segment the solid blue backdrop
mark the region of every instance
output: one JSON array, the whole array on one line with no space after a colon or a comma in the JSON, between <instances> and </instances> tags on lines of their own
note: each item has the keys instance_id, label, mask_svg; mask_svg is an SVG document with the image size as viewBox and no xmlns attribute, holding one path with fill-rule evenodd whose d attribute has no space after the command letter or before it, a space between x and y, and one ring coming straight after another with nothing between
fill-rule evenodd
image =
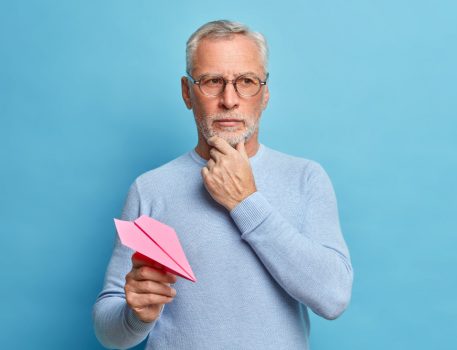
<instances>
[{"instance_id":1,"label":"solid blue backdrop","mask_svg":"<svg viewBox=\"0 0 457 350\"><path fill-rule=\"evenodd\" d=\"M265 34L270 43L270 103L262 118L259 141L277 150L319 161L330 174L337 194L343 231L349 246L355 272L353 296L349 308L338 320L328 321L312 316L311 339L312 349L451 349L455 344L457 305L456 204L457 136L457 28L455 18L457 7L453 1L283 1L270 5L263 1L199 2L171 2L159 5L152 1L2 1L0 7L0 83L1 229L0 348L5 349L101 349L92 330L91 308L100 289L115 235L112 218L119 216L128 187L135 177L176 157L197 145L193 116L182 103L179 80L185 69L185 40L199 25L221 17L240 21Z\"/></svg>"}]
</instances>

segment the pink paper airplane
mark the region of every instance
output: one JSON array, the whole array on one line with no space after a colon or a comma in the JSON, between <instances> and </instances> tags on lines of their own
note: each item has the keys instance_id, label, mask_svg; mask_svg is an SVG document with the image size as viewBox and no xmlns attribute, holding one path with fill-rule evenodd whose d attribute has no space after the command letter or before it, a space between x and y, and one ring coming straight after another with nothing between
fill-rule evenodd
<instances>
[{"instance_id":1,"label":"pink paper airplane","mask_svg":"<svg viewBox=\"0 0 457 350\"><path fill-rule=\"evenodd\" d=\"M122 244L130 248L163 266L165 270L194 282L197 281L188 262L175 231L173 228L145 215L143 215L132 222L114 219L117 231Z\"/></svg>"}]
</instances>

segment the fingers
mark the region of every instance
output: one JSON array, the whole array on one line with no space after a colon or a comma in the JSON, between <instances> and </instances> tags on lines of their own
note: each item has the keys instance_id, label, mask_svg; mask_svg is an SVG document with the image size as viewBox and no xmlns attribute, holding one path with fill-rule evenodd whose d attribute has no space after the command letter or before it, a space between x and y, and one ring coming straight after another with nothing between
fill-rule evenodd
<instances>
[{"instance_id":1,"label":"fingers","mask_svg":"<svg viewBox=\"0 0 457 350\"><path fill-rule=\"evenodd\" d=\"M209 145L214 147L222 153L226 155L231 154L234 150L234 148L228 144L229 143L222 138L217 136L211 136L207 141Z\"/></svg>"},{"instance_id":2,"label":"fingers","mask_svg":"<svg viewBox=\"0 0 457 350\"><path fill-rule=\"evenodd\" d=\"M210 159L207 163L201 170L201 174L204 179L208 176L213 169L216 164L214 160L210 158Z\"/></svg>"},{"instance_id":3,"label":"fingers","mask_svg":"<svg viewBox=\"0 0 457 350\"><path fill-rule=\"evenodd\" d=\"M207 167L205 165L201 170L201 174L204 180L205 179L206 179L209 174L209 171Z\"/></svg>"},{"instance_id":4,"label":"fingers","mask_svg":"<svg viewBox=\"0 0 457 350\"><path fill-rule=\"evenodd\" d=\"M209 162L208 160L206 167L209 168L207 169L211 171L214 167L216 164L216 163L213 159L209 159Z\"/></svg>"},{"instance_id":5,"label":"fingers","mask_svg":"<svg viewBox=\"0 0 457 350\"><path fill-rule=\"evenodd\" d=\"M126 294L126 300L129 306L134 309L137 308L144 308L168 303L172 302L175 298L156 294L138 294L133 292L129 292L131 293Z\"/></svg>"},{"instance_id":6,"label":"fingers","mask_svg":"<svg viewBox=\"0 0 457 350\"><path fill-rule=\"evenodd\" d=\"M209 149L210 158L211 156L210 160L214 160L215 162L219 162L220 160L224 155L224 153L223 153L216 148L214 147L213 147Z\"/></svg>"},{"instance_id":7,"label":"fingers","mask_svg":"<svg viewBox=\"0 0 457 350\"><path fill-rule=\"evenodd\" d=\"M208 139L208 143L211 147L209 151L210 157L216 161L216 162L220 162L221 158L225 155L233 154L234 148L227 143L224 139L217 136L214 136ZM246 151L244 141L240 141L235 148L241 155L245 160L249 160L249 157ZM211 168L208 169L211 170Z\"/></svg>"},{"instance_id":8,"label":"fingers","mask_svg":"<svg viewBox=\"0 0 457 350\"><path fill-rule=\"evenodd\" d=\"M134 273L132 277L139 279L151 279L155 280L157 277L160 281L164 281L168 283L175 283L177 279L176 275L172 273L166 271L162 265L155 261L137 252L132 255L132 270ZM165 275L165 278L163 280L161 275Z\"/></svg>"},{"instance_id":9,"label":"fingers","mask_svg":"<svg viewBox=\"0 0 457 350\"><path fill-rule=\"evenodd\" d=\"M138 252L135 252L132 256L131 258L132 262L132 266L135 268L140 267L145 265L153 267L159 269L163 268L160 264L144 255Z\"/></svg>"},{"instance_id":10,"label":"fingers","mask_svg":"<svg viewBox=\"0 0 457 350\"><path fill-rule=\"evenodd\" d=\"M138 280L149 280L158 282L169 283L176 283L177 277L171 273L165 271L160 264L137 252L132 255L132 267L131 271L127 274L126 278L127 282L129 279Z\"/></svg>"},{"instance_id":11,"label":"fingers","mask_svg":"<svg viewBox=\"0 0 457 350\"><path fill-rule=\"evenodd\" d=\"M171 273L148 266L145 265L137 268L133 268L127 275L125 280L131 279L139 281L151 281L167 283L174 283L177 281L177 277Z\"/></svg>"},{"instance_id":12,"label":"fingers","mask_svg":"<svg viewBox=\"0 0 457 350\"><path fill-rule=\"evenodd\" d=\"M135 313L137 317L145 322L150 322L158 318L163 305L173 301L177 291L169 284L177 282L177 276L165 271L161 265L141 254L136 253L132 255L132 270L125 276L126 282L124 288L126 301L128 305Z\"/></svg>"},{"instance_id":13,"label":"fingers","mask_svg":"<svg viewBox=\"0 0 457 350\"><path fill-rule=\"evenodd\" d=\"M159 282L151 281L145 281L131 280L125 285L126 292L132 292L138 294L152 294L159 295L172 298L176 295L176 290L172 287L170 285Z\"/></svg>"},{"instance_id":14,"label":"fingers","mask_svg":"<svg viewBox=\"0 0 457 350\"><path fill-rule=\"evenodd\" d=\"M237 151L239 151L241 155L242 155L244 159L249 160L249 156L247 154L245 147L244 141L240 141L236 146Z\"/></svg>"}]
</instances>

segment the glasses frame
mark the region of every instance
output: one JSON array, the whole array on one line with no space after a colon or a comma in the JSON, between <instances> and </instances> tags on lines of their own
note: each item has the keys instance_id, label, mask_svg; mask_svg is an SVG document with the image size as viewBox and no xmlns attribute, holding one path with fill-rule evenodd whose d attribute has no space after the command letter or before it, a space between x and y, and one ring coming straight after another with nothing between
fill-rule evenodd
<instances>
[{"instance_id":1,"label":"glasses frame","mask_svg":"<svg viewBox=\"0 0 457 350\"><path fill-rule=\"evenodd\" d=\"M269 73L267 71L265 80L262 81L260 78L255 75L254 76L259 82L259 86L260 86L258 90L255 94L251 95L246 95L239 92L236 85L236 81L241 78L245 76L253 77L253 74L248 73L240 75L233 79L232 80L226 79L221 75L205 74L201 75L198 79L194 79L187 71L186 73L187 77L191 82L193 84L198 86L202 94L209 97L214 97L221 96L224 92L227 85L229 83L233 85L236 92L240 97L253 97L257 95L261 90L262 86L266 85L269 77ZM200 83L202 79L207 76L212 76L223 79L224 83L223 87L220 93L215 95L209 94L203 91Z\"/></svg>"}]
</instances>

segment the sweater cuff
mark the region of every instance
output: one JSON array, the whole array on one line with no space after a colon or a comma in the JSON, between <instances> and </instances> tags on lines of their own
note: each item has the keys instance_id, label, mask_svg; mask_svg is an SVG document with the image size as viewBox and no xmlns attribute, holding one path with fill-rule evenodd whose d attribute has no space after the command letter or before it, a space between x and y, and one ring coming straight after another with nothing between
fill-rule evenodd
<instances>
[{"instance_id":1,"label":"sweater cuff","mask_svg":"<svg viewBox=\"0 0 457 350\"><path fill-rule=\"evenodd\" d=\"M145 322L137 318L133 311L133 310L126 306L126 317L127 323L129 326L134 332L139 334L144 333L149 333L149 332L154 326L156 321L149 322ZM162 310L163 312L163 307Z\"/></svg>"},{"instance_id":2,"label":"sweater cuff","mask_svg":"<svg viewBox=\"0 0 457 350\"><path fill-rule=\"evenodd\" d=\"M256 191L247 197L231 210L230 214L235 223L241 232L242 235L252 231L266 219L272 211L272 208L270 204L266 199L260 192Z\"/></svg>"}]
</instances>

